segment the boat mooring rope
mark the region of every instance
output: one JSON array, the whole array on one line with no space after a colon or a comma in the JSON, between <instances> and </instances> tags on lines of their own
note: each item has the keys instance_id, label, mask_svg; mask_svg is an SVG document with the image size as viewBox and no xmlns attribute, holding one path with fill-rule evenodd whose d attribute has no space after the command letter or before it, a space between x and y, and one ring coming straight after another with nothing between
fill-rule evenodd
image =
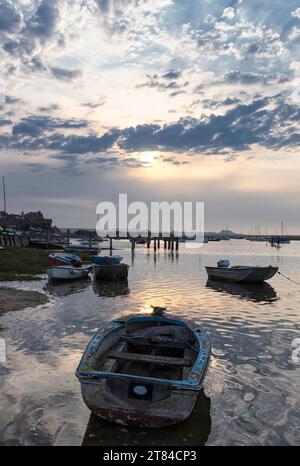
<instances>
[{"instance_id":1,"label":"boat mooring rope","mask_svg":"<svg viewBox=\"0 0 300 466\"><path fill-rule=\"evenodd\" d=\"M300 286L300 283L295 281L295 280L292 279L286 276L279 271L278 270L278 274L289 281L290 281L295 284L299 286Z\"/></svg>"}]
</instances>

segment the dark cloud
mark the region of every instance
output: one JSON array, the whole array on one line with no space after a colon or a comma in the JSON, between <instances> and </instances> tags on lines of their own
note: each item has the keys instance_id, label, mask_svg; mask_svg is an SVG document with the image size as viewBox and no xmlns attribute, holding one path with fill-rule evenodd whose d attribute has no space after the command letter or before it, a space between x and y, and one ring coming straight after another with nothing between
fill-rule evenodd
<instances>
[{"instance_id":1,"label":"dark cloud","mask_svg":"<svg viewBox=\"0 0 300 466\"><path fill-rule=\"evenodd\" d=\"M12 1L4 0L0 0L0 31L5 32L15 32L19 27L21 23L22 18L20 13L15 6Z\"/></svg>"},{"instance_id":2,"label":"dark cloud","mask_svg":"<svg viewBox=\"0 0 300 466\"><path fill-rule=\"evenodd\" d=\"M258 83L266 83L268 79L268 77L264 75L256 73L250 72L246 72L238 70L234 71L232 71L228 72L225 76L225 80L226 82L231 84L240 83L246 85L250 85Z\"/></svg>"},{"instance_id":3,"label":"dark cloud","mask_svg":"<svg viewBox=\"0 0 300 466\"><path fill-rule=\"evenodd\" d=\"M28 21L26 25L26 29L31 35L36 36L42 38L48 38L52 36L55 31L57 21L59 17L59 12L56 0L43 0L39 5L35 13Z\"/></svg>"},{"instance_id":4,"label":"dark cloud","mask_svg":"<svg viewBox=\"0 0 300 466\"><path fill-rule=\"evenodd\" d=\"M48 116L31 116L22 119L19 123L15 124L13 128L13 135L22 135L37 136L45 131L49 131L57 129L74 129L85 128L89 125L86 121L74 120L68 120L50 117Z\"/></svg>"},{"instance_id":5,"label":"dark cloud","mask_svg":"<svg viewBox=\"0 0 300 466\"><path fill-rule=\"evenodd\" d=\"M94 109L104 105L105 103L105 101L103 100L99 102L86 102L81 104L81 106L86 107L92 109Z\"/></svg>"},{"instance_id":6,"label":"dark cloud","mask_svg":"<svg viewBox=\"0 0 300 466\"><path fill-rule=\"evenodd\" d=\"M171 80L175 80L179 78L181 76L182 72L181 71L177 71L171 70L170 71L163 75L162 77L165 79Z\"/></svg>"},{"instance_id":7,"label":"dark cloud","mask_svg":"<svg viewBox=\"0 0 300 466\"><path fill-rule=\"evenodd\" d=\"M6 126L11 124L12 122L11 120L5 119L1 119L0 117L0 127L2 126Z\"/></svg>"},{"instance_id":8,"label":"dark cloud","mask_svg":"<svg viewBox=\"0 0 300 466\"><path fill-rule=\"evenodd\" d=\"M152 75L147 75L147 80L143 83L137 85L136 88L145 88L145 87L158 89L159 91L168 92L171 98L177 95L185 92L184 88L186 88L190 84L186 81L180 80L179 79L182 73L178 71L177 72L173 71L169 71L169 72L165 74L160 76L157 74Z\"/></svg>"},{"instance_id":9,"label":"dark cloud","mask_svg":"<svg viewBox=\"0 0 300 466\"><path fill-rule=\"evenodd\" d=\"M53 67L51 69L52 74L57 78L57 79L67 81L71 81L81 76L81 71L79 70L68 70L63 68Z\"/></svg>"},{"instance_id":10,"label":"dark cloud","mask_svg":"<svg viewBox=\"0 0 300 466\"><path fill-rule=\"evenodd\" d=\"M55 35L56 27L59 17L59 9L57 0L43 0L38 3L37 8L32 15L27 18L19 32L14 28L13 28L12 32L18 32L13 38L10 38L3 43L3 49L11 55L20 57L23 61L25 55L32 56L35 52L37 44L45 42ZM34 60L31 64L32 67L41 68L41 64L37 58L35 63Z\"/></svg>"},{"instance_id":11,"label":"dark cloud","mask_svg":"<svg viewBox=\"0 0 300 466\"><path fill-rule=\"evenodd\" d=\"M93 134L82 135L59 132L59 130L84 130L87 126L87 122L78 120L65 120L44 116L33 116L23 119L14 125L11 138L2 138L1 143L18 149L29 150L45 150L58 151L62 154L91 154L104 153L115 145L127 153L153 150L186 153L226 154L246 150L255 144L276 149L287 147L294 147L300 144L300 133L297 129L297 125L300 120L300 110L298 106L285 103L282 99L260 98L247 105L240 104L229 110L223 115L217 115L203 116L199 119L187 117L180 119L176 122L168 124L147 124L121 129L112 129L101 136ZM130 157L122 163L134 165L141 162ZM176 158L167 162L177 164ZM272 111L269 109L272 103Z\"/></svg>"}]
</instances>

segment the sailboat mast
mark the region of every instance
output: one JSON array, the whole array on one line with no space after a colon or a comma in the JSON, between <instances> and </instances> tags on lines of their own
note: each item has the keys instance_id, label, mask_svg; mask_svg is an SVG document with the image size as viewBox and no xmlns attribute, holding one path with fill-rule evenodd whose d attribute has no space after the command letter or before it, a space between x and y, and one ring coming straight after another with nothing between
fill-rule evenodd
<instances>
[{"instance_id":1,"label":"sailboat mast","mask_svg":"<svg viewBox=\"0 0 300 466\"><path fill-rule=\"evenodd\" d=\"M4 207L4 212L6 212L6 193L5 184L5 180L4 176L2 177L3 183L3 191Z\"/></svg>"}]
</instances>

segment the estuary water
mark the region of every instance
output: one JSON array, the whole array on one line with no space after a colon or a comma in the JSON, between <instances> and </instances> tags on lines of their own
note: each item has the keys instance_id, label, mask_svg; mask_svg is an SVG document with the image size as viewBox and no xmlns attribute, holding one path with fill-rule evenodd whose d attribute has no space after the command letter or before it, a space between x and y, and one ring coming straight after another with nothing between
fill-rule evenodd
<instances>
[{"instance_id":1,"label":"estuary water","mask_svg":"<svg viewBox=\"0 0 300 466\"><path fill-rule=\"evenodd\" d=\"M128 283L96 283L91 279L60 285L49 285L46 279L39 282L3 283L3 285L43 291L50 296L50 304L0 315L0 336L6 343L6 361L0 363L0 445L177 445L300 445L300 362L293 361L292 354L297 355L293 343L300 335L300 286L278 275L263 286L238 285L207 281L205 265L215 265L218 259L225 258L237 265L278 265L281 272L300 284L300 242L294 242L277 250L263 243L240 240L209 242L198 249L188 249L181 243L178 255L162 248L155 255L153 250L139 245L132 256L128 242L119 242L119 252L130 266ZM178 317L186 317L203 326L211 339L212 355L204 385L192 414L188 420L176 426L162 429L135 429L118 426L94 417L84 405L75 372L83 351L91 337L106 322L126 315L151 312L151 305L160 305L168 308L168 312Z\"/></svg>"}]
</instances>

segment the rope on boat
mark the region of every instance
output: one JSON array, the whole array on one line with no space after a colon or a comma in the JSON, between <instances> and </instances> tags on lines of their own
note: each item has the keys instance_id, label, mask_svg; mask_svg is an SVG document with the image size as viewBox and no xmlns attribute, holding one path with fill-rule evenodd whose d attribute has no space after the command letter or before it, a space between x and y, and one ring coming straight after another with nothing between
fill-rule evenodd
<instances>
[{"instance_id":1,"label":"rope on boat","mask_svg":"<svg viewBox=\"0 0 300 466\"><path fill-rule=\"evenodd\" d=\"M292 279L286 276L279 271L278 270L278 274L289 281L290 281L295 284L299 286L300 286L300 283L295 281L295 280Z\"/></svg>"}]
</instances>

